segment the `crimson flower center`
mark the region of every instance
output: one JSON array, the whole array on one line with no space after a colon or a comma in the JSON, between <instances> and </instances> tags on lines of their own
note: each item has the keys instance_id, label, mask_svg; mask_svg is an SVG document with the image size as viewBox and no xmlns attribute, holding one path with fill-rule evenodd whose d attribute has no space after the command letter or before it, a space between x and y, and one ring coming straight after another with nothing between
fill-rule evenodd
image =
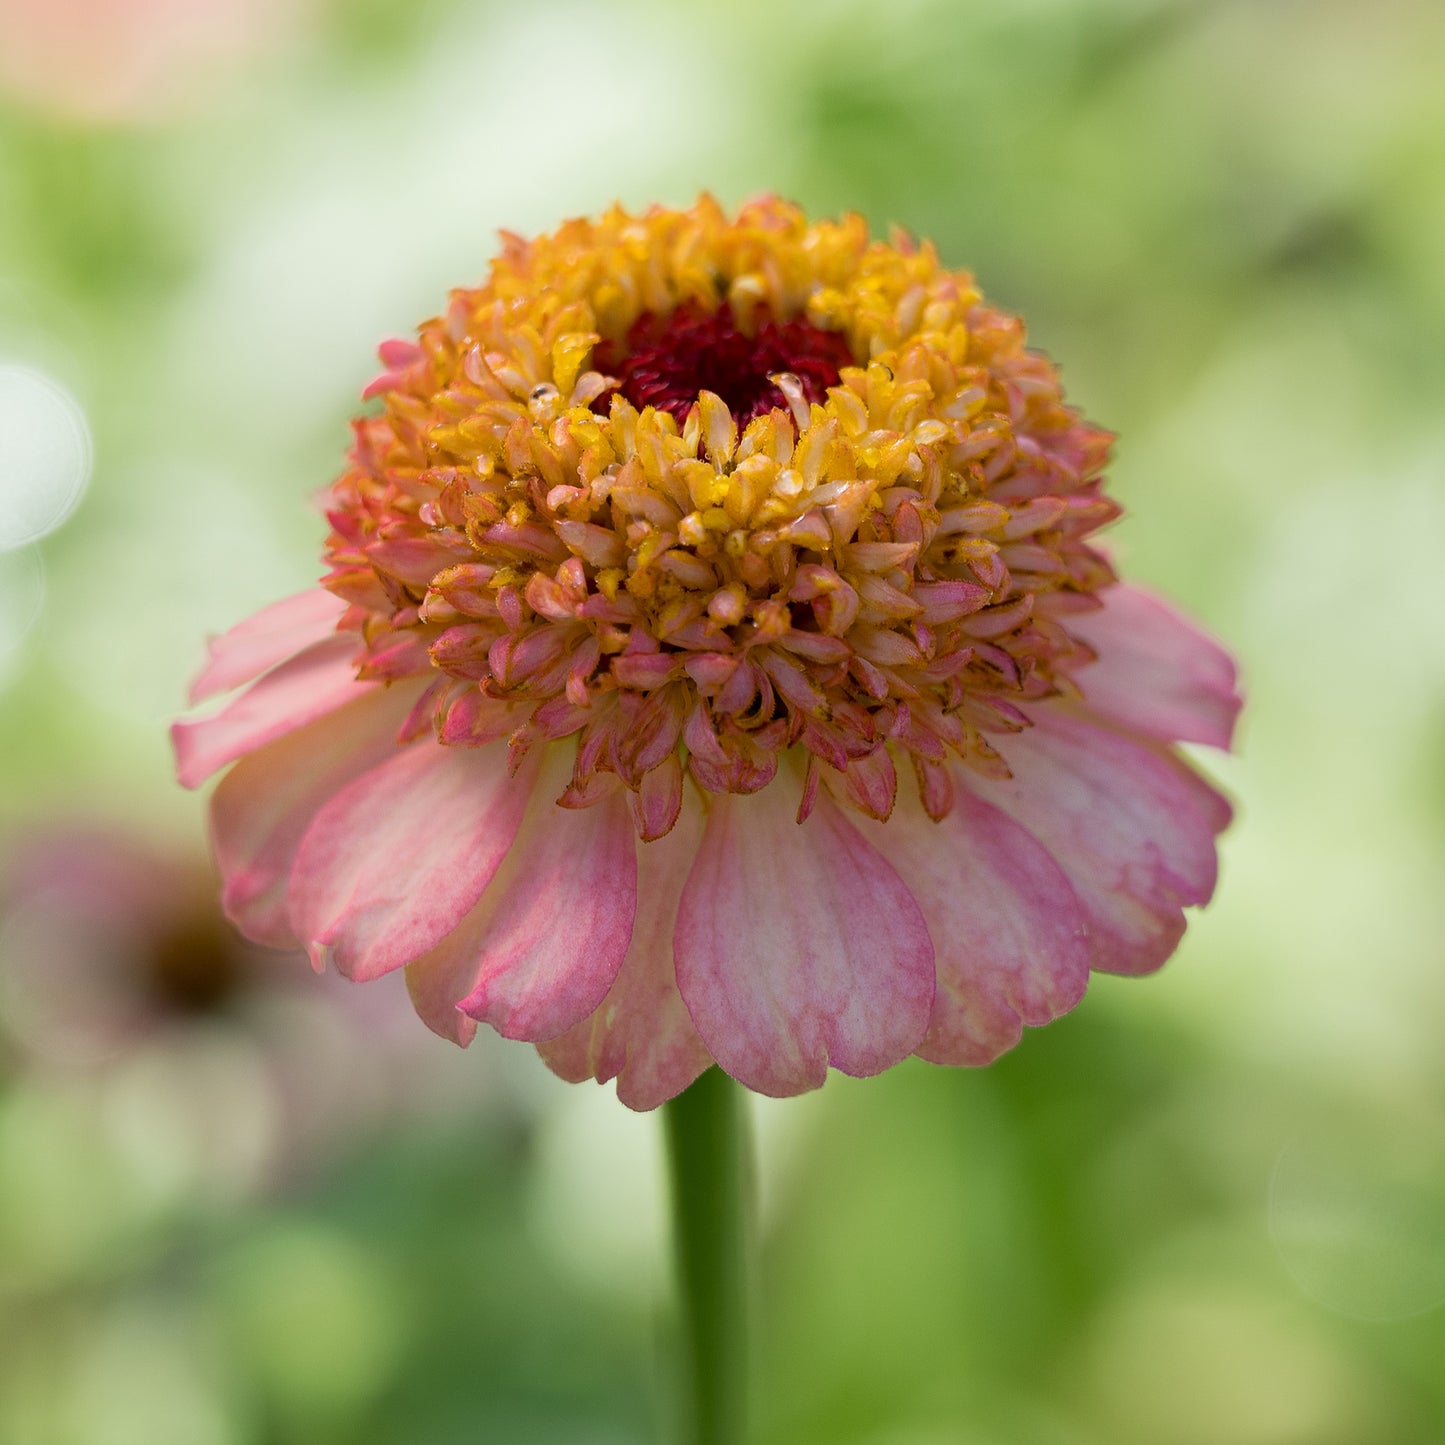
<instances>
[{"instance_id":1,"label":"crimson flower center","mask_svg":"<svg viewBox=\"0 0 1445 1445\"><path fill-rule=\"evenodd\" d=\"M774 408L787 408L787 398L768 378L783 372L795 375L808 402L823 403L828 387L838 384L840 368L854 363L845 336L818 327L801 317L779 323L765 307L755 311L748 331L741 329L731 308L726 304L709 313L689 304L664 315L645 313L631 326L623 346L599 346L594 364L620 381L617 390L639 410L649 405L671 414L681 427L702 390L720 395L741 427ZM609 397L599 398L599 410L605 410Z\"/></svg>"}]
</instances>

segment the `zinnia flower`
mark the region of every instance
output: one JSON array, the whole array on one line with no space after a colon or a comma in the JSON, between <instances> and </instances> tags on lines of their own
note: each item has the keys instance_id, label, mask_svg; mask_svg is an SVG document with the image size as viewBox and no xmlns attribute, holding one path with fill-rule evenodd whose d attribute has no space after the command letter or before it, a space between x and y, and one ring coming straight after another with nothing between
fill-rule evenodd
<instances>
[{"instance_id":1,"label":"zinnia flower","mask_svg":"<svg viewBox=\"0 0 1445 1445\"><path fill-rule=\"evenodd\" d=\"M216 714L174 727L181 780L190 787L231 763L212 800L213 837L229 914L253 940L294 946L359 981L405 967L415 1009L435 1031L465 1045L480 1022L537 1046L563 1078L611 1080L632 1108L656 1107L714 1062L753 1090L785 1096L821 1085L829 1067L868 1076L914 1053L940 1064L983 1064L1080 1000L1091 968L1138 975L1160 967L1216 884L1215 842L1230 809L1171 746L1185 740L1227 747L1239 702L1229 657L1165 603L1120 582L1092 537L1120 513L1101 488L1111 438L1064 405L1054 367L927 244L871 241L861 217L810 224L794 206L763 198L730 217L706 197L688 210L610 211L530 243L509 234L482 287L454 292L445 314L381 348L380 411L356 422L351 465L328 492L328 571L320 588L275 604L216 641L194 699L245 688Z\"/></svg>"}]
</instances>

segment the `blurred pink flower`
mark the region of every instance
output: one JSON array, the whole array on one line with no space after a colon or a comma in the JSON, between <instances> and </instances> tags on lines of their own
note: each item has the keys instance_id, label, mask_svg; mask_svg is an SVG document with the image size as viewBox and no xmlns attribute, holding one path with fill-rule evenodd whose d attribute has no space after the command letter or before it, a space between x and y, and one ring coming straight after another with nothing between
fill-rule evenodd
<instances>
[{"instance_id":1,"label":"blurred pink flower","mask_svg":"<svg viewBox=\"0 0 1445 1445\"><path fill-rule=\"evenodd\" d=\"M213 905L213 873L202 860L170 854L133 837L98 825L72 824L35 832L13 845L0 876L0 917L4 926L4 1013L20 1045L58 1063L83 1066L99 1063L179 1024L230 1013L255 989L293 989L292 961L241 938Z\"/></svg>"},{"instance_id":2,"label":"blurred pink flower","mask_svg":"<svg viewBox=\"0 0 1445 1445\"><path fill-rule=\"evenodd\" d=\"M15 1053L16 1065L37 1079L94 1080L103 1087L135 1068L213 1110L209 1128L224 1135L223 1113L234 1106L249 1118L234 1134L260 1168L288 1168L305 1163L424 1096L428 1085L415 1077L419 1054L413 1029L402 1030L386 1001L343 988L323 999L297 957L258 946L239 936L216 906L216 875L205 860L102 824L76 822L27 831L0 852L0 1035ZM225 1056L260 1092L255 1098L210 1100L218 1056Z\"/></svg>"},{"instance_id":3,"label":"blurred pink flower","mask_svg":"<svg viewBox=\"0 0 1445 1445\"><path fill-rule=\"evenodd\" d=\"M1232 662L1165 602L1118 581L1090 536L1119 514L1099 481L1111 439L1063 405L1054 368L927 245L871 242L859 217L810 226L795 208L766 198L728 218L707 197L687 211L613 212L529 244L509 235L484 287L454 293L447 315L382 348L381 413L357 422L353 464L329 493L330 570L321 589L275 604L216 641L193 698L245 689L218 712L174 727L181 781L191 787L233 762L211 803L226 910L247 934L364 981L405 966L415 1008L435 1031L466 1044L480 1021L538 1047L563 1078L616 1079L624 1103L649 1109L680 1091L713 1061L752 1089L783 1096L821 1085L828 1067L871 1075L914 1053L940 1064L983 1064L1080 1000L1091 968L1138 975L1160 967L1216 884L1215 840L1231 810L1171 746L1185 740L1227 748L1239 704Z\"/></svg>"},{"instance_id":4,"label":"blurred pink flower","mask_svg":"<svg viewBox=\"0 0 1445 1445\"><path fill-rule=\"evenodd\" d=\"M150 119L183 100L205 94L205 84L221 68L237 62L279 34L302 5L301 0L0 0L0 90L38 109L81 121L110 122Z\"/></svg>"}]
</instances>

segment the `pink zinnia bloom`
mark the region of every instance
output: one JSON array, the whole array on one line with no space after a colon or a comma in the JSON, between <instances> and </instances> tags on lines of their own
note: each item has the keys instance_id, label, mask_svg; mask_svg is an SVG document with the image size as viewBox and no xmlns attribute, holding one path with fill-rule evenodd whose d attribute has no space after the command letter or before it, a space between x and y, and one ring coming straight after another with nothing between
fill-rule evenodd
<instances>
[{"instance_id":1,"label":"pink zinnia bloom","mask_svg":"<svg viewBox=\"0 0 1445 1445\"><path fill-rule=\"evenodd\" d=\"M613 211L530 243L509 235L483 287L455 292L445 315L381 349L380 411L356 422L352 465L329 491L329 565L320 588L275 604L216 641L194 699L244 689L218 712L174 727L181 780L190 787L232 763L211 804L226 911L253 940L294 947L360 981L404 966L417 1012L435 1031L465 1045L480 1021L537 1047L564 1079L616 1079L624 1103L650 1109L679 1092L713 1061L751 1089L782 1096L820 1086L829 1067L869 1076L914 1053L940 1064L983 1064L1080 1001L1091 968L1138 975L1160 967L1216 884L1215 838L1231 811L1172 746L1182 740L1227 747L1239 704L1233 664L1216 644L1162 601L1121 582L1091 538L1120 511L1101 489L1110 438L1063 404L1053 366L928 245L871 242L861 217L810 225L795 207L765 198L728 217L707 197L688 210Z\"/></svg>"}]
</instances>

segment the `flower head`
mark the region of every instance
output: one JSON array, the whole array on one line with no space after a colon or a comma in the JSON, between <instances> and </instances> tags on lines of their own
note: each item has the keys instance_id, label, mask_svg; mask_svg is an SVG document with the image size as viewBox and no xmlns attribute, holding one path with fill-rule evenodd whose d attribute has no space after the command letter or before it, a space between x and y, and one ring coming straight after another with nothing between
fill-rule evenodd
<instances>
[{"instance_id":1,"label":"flower head","mask_svg":"<svg viewBox=\"0 0 1445 1445\"><path fill-rule=\"evenodd\" d=\"M538 1045L564 1078L615 1078L625 1103L651 1108L715 1061L752 1088L784 1095L821 1084L828 1065L868 1075L913 1052L942 1063L983 1063L1080 999L1090 968L1143 973L1163 963L1184 931L1182 907L1209 899L1227 806L1169 746L1182 739L1227 746L1238 702L1229 658L1166 605L1118 581L1094 534L1119 514L1101 488L1111 438L1064 405L1053 366L926 243L871 241L860 217L810 225L794 206L763 198L730 217L707 197L691 208L571 222L533 243L509 235L483 287L455 292L445 315L382 347L381 410L356 422L352 465L331 488L324 588L275 605L217 641L196 697L250 685L221 712L174 730L184 783L236 762L213 797L213 834L231 916L256 940L304 946L357 980L406 965L416 1009L438 1031L466 1043L479 1020Z\"/></svg>"}]
</instances>

